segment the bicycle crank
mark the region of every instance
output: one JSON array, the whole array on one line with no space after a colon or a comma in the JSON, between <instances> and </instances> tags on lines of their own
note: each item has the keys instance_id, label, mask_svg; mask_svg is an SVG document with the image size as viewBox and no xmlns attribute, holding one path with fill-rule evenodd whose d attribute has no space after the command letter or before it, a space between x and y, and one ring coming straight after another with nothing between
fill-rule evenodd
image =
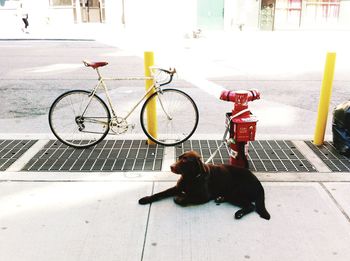
<instances>
[{"instance_id":1,"label":"bicycle crank","mask_svg":"<svg viewBox=\"0 0 350 261\"><path fill-rule=\"evenodd\" d=\"M123 118L119 117L115 119L112 119L110 123L110 128L112 132L119 135L125 133L127 130L128 132L129 127L134 128L134 125L130 124L128 124L126 120Z\"/></svg>"}]
</instances>

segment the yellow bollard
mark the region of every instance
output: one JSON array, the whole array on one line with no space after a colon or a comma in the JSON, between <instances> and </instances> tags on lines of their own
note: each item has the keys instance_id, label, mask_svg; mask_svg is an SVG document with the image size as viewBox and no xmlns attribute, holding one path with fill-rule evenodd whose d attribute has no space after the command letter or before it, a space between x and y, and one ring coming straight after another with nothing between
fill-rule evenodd
<instances>
[{"instance_id":1,"label":"yellow bollard","mask_svg":"<svg viewBox=\"0 0 350 261\"><path fill-rule=\"evenodd\" d=\"M154 99L149 105L147 108L147 121L148 131L152 136L156 138L157 136L157 125L156 104L156 100ZM146 78L151 76L150 66L154 66L154 56L153 52L144 52L144 66L145 74ZM146 80L145 82L145 86L146 90L148 90L150 86L154 85L152 80ZM155 144L154 142L149 139L148 139L147 143L151 145L151 144Z\"/></svg>"},{"instance_id":2,"label":"yellow bollard","mask_svg":"<svg viewBox=\"0 0 350 261\"><path fill-rule=\"evenodd\" d=\"M335 62L336 58L336 53L327 53L326 61L320 97L318 108L318 113L313 143L318 146L322 145L324 141L325 132L327 123L328 112L331 96L332 90L332 86L334 75Z\"/></svg>"}]
</instances>

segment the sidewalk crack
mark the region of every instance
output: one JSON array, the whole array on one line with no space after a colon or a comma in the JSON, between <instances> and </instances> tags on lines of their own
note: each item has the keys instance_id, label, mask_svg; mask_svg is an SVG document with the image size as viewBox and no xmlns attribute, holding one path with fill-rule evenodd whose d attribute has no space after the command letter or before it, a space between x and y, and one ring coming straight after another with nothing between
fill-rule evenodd
<instances>
[{"instance_id":1,"label":"sidewalk crack","mask_svg":"<svg viewBox=\"0 0 350 261\"><path fill-rule=\"evenodd\" d=\"M143 245L142 249L141 258L140 260L142 261L144 256L145 249L147 238L148 229L150 217L151 210L152 204L151 202L149 206L147 218L145 231ZM151 194L152 196L154 192L155 182L152 182L152 190Z\"/></svg>"},{"instance_id":2,"label":"sidewalk crack","mask_svg":"<svg viewBox=\"0 0 350 261\"><path fill-rule=\"evenodd\" d=\"M334 203L336 206L341 212L349 223L350 223L350 217L338 202L334 197L332 194L322 182L318 183L320 184L322 188L323 188Z\"/></svg>"}]
</instances>

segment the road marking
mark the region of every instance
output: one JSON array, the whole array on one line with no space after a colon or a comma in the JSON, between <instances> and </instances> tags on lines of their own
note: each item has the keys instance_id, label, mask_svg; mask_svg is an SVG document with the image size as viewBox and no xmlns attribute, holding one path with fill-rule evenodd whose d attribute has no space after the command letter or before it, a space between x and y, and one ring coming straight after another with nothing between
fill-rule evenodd
<instances>
[{"instance_id":1,"label":"road marking","mask_svg":"<svg viewBox=\"0 0 350 261\"><path fill-rule=\"evenodd\" d=\"M75 70L75 69L83 67L83 64L79 64L53 64L45 66L33 68L30 72L33 73L41 73L56 72L61 71L59 72L68 71Z\"/></svg>"},{"instance_id":2,"label":"road marking","mask_svg":"<svg viewBox=\"0 0 350 261\"><path fill-rule=\"evenodd\" d=\"M211 95L219 99L222 91L226 90L227 89L217 84L203 78L197 77L185 76L183 79L188 82L192 84Z\"/></svg>"}]
</instances>

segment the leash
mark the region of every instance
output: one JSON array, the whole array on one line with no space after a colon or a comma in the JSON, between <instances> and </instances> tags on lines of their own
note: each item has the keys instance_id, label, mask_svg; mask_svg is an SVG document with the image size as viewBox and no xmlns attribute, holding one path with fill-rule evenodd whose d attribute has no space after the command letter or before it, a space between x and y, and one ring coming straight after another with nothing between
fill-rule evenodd
<instances>
[{"instance_id":1,"label":"leash","mask_svg":"<svg viewBox=\"0 0 350 261\"><path fill-rule=\"evenodd\" d=\"M219 146L214 152L205 162L205 164L208 164L214 158L217 153L221 148L224 145L228 146L229 145L235 141L232 139L228 139L227 141L226 137L228 133L232 119L237 117L240 116L240 115L250 111L249 109L245 109L241 111L230 117L229 122L226 126L226 129L223 136L221 144Z\"/></svg>"}]
</instances>

